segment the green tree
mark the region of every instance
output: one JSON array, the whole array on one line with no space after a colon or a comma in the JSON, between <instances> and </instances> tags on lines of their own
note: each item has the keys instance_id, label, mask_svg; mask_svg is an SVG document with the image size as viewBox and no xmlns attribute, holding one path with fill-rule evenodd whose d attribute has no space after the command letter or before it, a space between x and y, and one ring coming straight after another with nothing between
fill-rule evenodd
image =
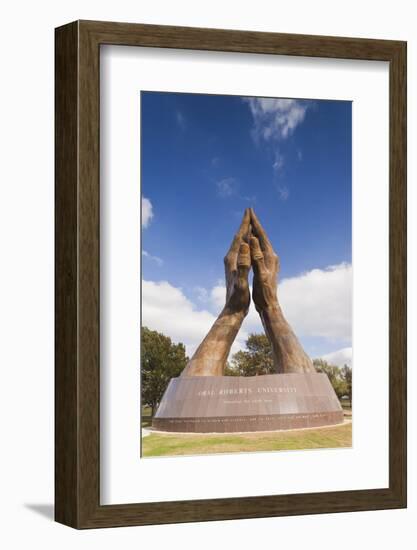
<instances>
[{"instance_id":1,"label":"green tree","mask_svg":"<svg viewBox=\"0 0 417 550\"><path fill-rule=\"evenodd\" d=\"M343 365L345 366L341 369L341 375L345 383L346 387L346 393L348 397L350 405L351 408L352 406L352 368L347 365Z\"/></svg>"},{"instance_id":2,"label":"green tree","mask_svg":"<svg viewBox=\"0 0 417 550\"><path fill-rule=\"evenodd\" d=\"M232 366L229 362L227 362L225 368L224 372L224 376L239 376L239 372L234 368Z\"/></svg>"},{"instance_id":3,"label":"green tree","mask_svg":"<svg viewBox=\"0 0 417 550\"><path fill-rule=\"evenodd\" d=\"M328 376L330 382L339 400L344 396L348 394L348 390L346 382L342 374L342 369L334 365L328 364L325 360L321 359L315 359L313 363L317 371L324 373Z\"/></svg>"},{"instance_id":4,"label":"green tree","mask_svg":"<svg viewBox=\"0 0 417 550\"><path fill-rule=\"evenodd\" d=\"M225 374L239 376L251 376L275 373L272 354L272 349L268 338L263 334L251 334L246 341L246 351L242 350L234 354L231 360L231 365L226 369Z\"/></svg>"},{"instance_id":5,"label":"green tree","mask_svg":"<svg viewBox=\"0 0 417 550\"><path fill-rule=\"evenodd\" d=\"M178 376L182 371L188 361L188 357L186 356L185 347L182 343L174 344L170 338L156 331L152 331L146 327L142 327L141 336L141 384L142 404L146 404L151 407L152 417L171 378Z\"/></svg>"}]
</instances>

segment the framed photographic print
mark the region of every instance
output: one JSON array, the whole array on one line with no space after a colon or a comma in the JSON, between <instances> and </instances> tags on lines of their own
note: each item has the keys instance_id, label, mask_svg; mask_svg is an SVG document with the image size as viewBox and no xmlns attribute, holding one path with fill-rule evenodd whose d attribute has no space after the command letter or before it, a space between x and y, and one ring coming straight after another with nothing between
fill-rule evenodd
<instances>
[{"instance_id":1,"label":"framed photographic print","mask_svg":"<svg viewBox=\"0 0 417 550\"><path fill-rule=\"evenodd\" d=\"M406 507L406 46L405 42L84 21L76 21L56 30L56 520L75 529L396 508Z\"/></svg>"}]
</instances>

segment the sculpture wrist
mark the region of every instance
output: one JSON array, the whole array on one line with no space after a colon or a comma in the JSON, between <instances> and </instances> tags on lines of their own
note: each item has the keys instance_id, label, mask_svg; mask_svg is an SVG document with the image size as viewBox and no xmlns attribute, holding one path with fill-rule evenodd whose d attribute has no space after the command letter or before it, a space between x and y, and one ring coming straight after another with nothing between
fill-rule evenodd
<instances>
[{"instance_id":1,"label":"sculpture wrist","mask_svg":"<svg viewBox=\"0 0 417 550\"><path fill-rule=\"evenodd\" d=\"M180 376L223 376L225 365L232 345L245 317L248 312L240 311L231 311L226 305L209 331L209 332L192 357Z\"/></svg>"},{"instance_id":2,"label":"sculpture wrist","mask_svg":"<svg viewBox=\"0 0 417 550\"><path fill-rule=\"evenodd\" d=\"M272 320L270 321L284 319L284 317L282 311L278 302L278 300L275 300L277 301L273 303L268 306L261 309L257 309L258 312L260 316L266 320Z\"/></svg>"},{"instance_id":3,"label":"sculpture wrist","mask_svg":"<svg viewBox=\"0 0 417 550\"><path fill-rule=\"evenodd\" d=\"M314 373L315 369L311 360L304 351L291 327L285 318L277 301L277 304L272 307L267 308L260 312L261 319L266 333L270 341L272 348L274 364L277 372L287 373L306 372Z\"/></svg>"},{"instance_id":4,"label":"sculpture wrist","mask_svg":"<svg viewBox=\"0 0 417 550\"><path fill-rule=\"evenodd\" d=\"M223 309L219 315L217 320L215 321L225 318L233 320L230 322L242 323L244 319L247 315L249 310L249 306L246 310L243 310L237 311L230 308L226 305Z\"/></svg>"}]
</instances>

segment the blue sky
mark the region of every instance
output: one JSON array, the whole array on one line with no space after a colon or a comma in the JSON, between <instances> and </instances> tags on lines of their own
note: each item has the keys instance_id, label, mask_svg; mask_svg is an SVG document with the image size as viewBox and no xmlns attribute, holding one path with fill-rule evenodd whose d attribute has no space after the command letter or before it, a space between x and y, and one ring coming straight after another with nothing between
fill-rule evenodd
<instances>
[{"instance_id":1,"label":"blue sky","mask_svg":"<svg viewBox=\"0 0 417 550\"><path fill-rule=\"evenodd\" d=\"M141 92L141 188L148 207L142 220L143 280L159 283L165 281L182 292L196 310L208 310L215 314L215 304L204 299L224 278L223 259L246 206L253 206L281 259L280 280L296 278L313 270L325 270L332 266L351 265L351 103L339 101L245 98L234 96ZM322 335L304 334L301 339L311 354L322 353L350 344L346 338L331 338L327 345Z\"/></svg>"}]
</instances>

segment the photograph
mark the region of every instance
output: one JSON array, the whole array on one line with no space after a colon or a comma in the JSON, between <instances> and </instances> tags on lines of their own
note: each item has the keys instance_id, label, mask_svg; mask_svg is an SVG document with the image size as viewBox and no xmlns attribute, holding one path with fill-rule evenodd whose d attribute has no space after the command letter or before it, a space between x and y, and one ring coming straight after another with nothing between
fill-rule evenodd
<instances>
[{"instance_id":1,"label":"photograph","mask_svg":"<svg viewBox=\"0 0 417 550\"><path fill-rule=\"evenodd\" d=\"M88 0L42 4L25 0L2 3L2 142L0 219L2 240L0 300L2 387L1 397L2 497L0 548L56 550L213 550L213 546L253 550L265 543L300 550L358 550L369 542L379 550L413 550L416 543L417 367L417 154L417 116L417 67L417 23L415 3L319 2L192 2L188 0L140 2Z\"/></svg>"},{"instance_id":2,"label":"photograph","mask_svg":"<svg viewBox=\"0 0 417 550\"><path fill-rule=\"evenodd\" d=\"M141 326L138 330L140 397L138 426L141 442L140 458L253 452L302 451L316 449L347 448L352 446L352 102L343 100L198 94L149 90L140 92L141 249Z\"/></svg>"}]
</instances>

